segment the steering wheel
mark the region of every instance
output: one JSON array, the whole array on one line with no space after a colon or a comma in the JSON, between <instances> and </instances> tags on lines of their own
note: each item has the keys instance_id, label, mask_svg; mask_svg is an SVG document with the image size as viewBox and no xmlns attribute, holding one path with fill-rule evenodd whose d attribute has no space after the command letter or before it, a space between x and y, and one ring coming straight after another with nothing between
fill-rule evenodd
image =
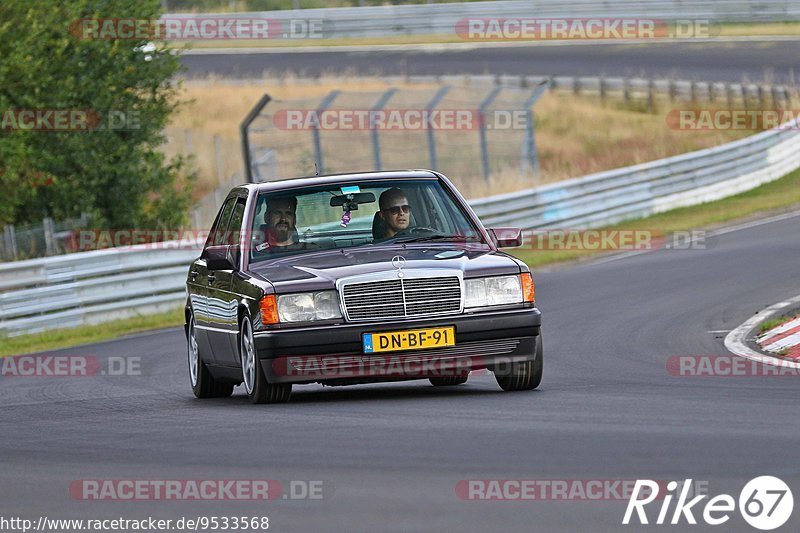
<instances>
[{"instance_id":1,"label":"steering wheel","mask_svg":"<svg viewBox=\"0 0 800 533\"><path fill-rule=\"evenodd\" d=\"M442 233L438 230L433 228L422 226L416 226L412 227L409 227L396 233L394 237L413 236L418 236L422 234L433 233Z\"/></svg>"}]
</instances>

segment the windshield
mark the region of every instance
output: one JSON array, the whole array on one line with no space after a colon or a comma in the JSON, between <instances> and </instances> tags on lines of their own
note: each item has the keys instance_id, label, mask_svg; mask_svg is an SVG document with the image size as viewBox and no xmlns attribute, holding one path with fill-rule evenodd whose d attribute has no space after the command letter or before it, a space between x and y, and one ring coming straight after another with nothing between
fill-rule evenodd
<instances>
[{"instance_id":1,"label":"windshield","mask_svg":"<svg viewBox=\"0 0 800 533\"><path fill-rule=\"evenodd\" d=\"M372 246L383 243L418 242L483 242L480 232L438 180L394 180L390 182L346 183L315 188L306 188L276 193L263 193L258 196L250 246L250 261L257 262L278 256L345 247Z\"/></svg>"}]
</instances>

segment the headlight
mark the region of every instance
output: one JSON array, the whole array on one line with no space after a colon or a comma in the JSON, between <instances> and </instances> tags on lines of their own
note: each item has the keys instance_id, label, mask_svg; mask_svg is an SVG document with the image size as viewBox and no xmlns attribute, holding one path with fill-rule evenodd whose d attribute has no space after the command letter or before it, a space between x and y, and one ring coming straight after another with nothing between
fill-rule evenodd
<instances>
[{"instance_id":1,"label":"headlight","mask_svg":"<svg viewBox=\"0 0 800 533\"><path fill-rule=\"evenodd\" d=\"M336 291L321 291L321 292L278 295L278 313L280 322L302 322L340 318L341 314Z\"/></svg>"},{"instance_id":2,"label":"headlight","mask_svg":"<svg viewBox=\"0 0 800 533\"><path fill-rule=\"evenodd\" d=\"M509 275L465 280L465 308L490 306L519 303L523 302L523 294L519 275Z\"/></svg>"}]
</instances>

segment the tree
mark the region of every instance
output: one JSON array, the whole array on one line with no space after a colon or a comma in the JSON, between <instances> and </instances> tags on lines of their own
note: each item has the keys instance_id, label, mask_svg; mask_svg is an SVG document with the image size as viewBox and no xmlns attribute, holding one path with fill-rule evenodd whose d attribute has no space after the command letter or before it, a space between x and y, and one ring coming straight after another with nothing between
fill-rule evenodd
<instances>
[{"instance_id":1,"label":"tree","mask_svg":"<svg viewBox=\"0 0 800 533\"><path fill-rule=\"evenodd\" d=\"M42 0L3 0L0 4L0 115L5 131L0 126L0 224L39 221L46 215L57 219L89 214L96 228L177 228L183 223L190 205L193 175L186 173L182 158L167 160L159 149L165 140L162 132L170 114L179 103L175 75L181 70L178 58L162 46L146 52L141 49L148 44L147 34L138 39L87 38L80 30L80 21L109 18L156 20L160 14L160 0L72 0L65 2ZM81 128L79 120L71 123L79 126L69 131L34 131L21 129L21 110L34 111L43 117L48 110L84 114L92 128Z\"/></svg>"}]
</instances>

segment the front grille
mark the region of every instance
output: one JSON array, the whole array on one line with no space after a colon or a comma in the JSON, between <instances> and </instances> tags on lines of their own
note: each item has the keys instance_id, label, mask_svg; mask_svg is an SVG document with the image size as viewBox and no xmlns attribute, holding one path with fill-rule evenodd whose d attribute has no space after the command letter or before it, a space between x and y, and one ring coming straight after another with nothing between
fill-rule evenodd
<instances>
[{"instance_id":1,"label":"front grille","mask_svg":"<svg viewBox=\"0 0 800 533\"><path fill-rule=\"evenodd\" d=\"M351 320L367 320L389 318L413 317L457 313L461 311L461 280L455 276L446 277L402 278L387 280L349 283L343 287L343 301L347 317Z\"/></svg>"}]
</instances>

